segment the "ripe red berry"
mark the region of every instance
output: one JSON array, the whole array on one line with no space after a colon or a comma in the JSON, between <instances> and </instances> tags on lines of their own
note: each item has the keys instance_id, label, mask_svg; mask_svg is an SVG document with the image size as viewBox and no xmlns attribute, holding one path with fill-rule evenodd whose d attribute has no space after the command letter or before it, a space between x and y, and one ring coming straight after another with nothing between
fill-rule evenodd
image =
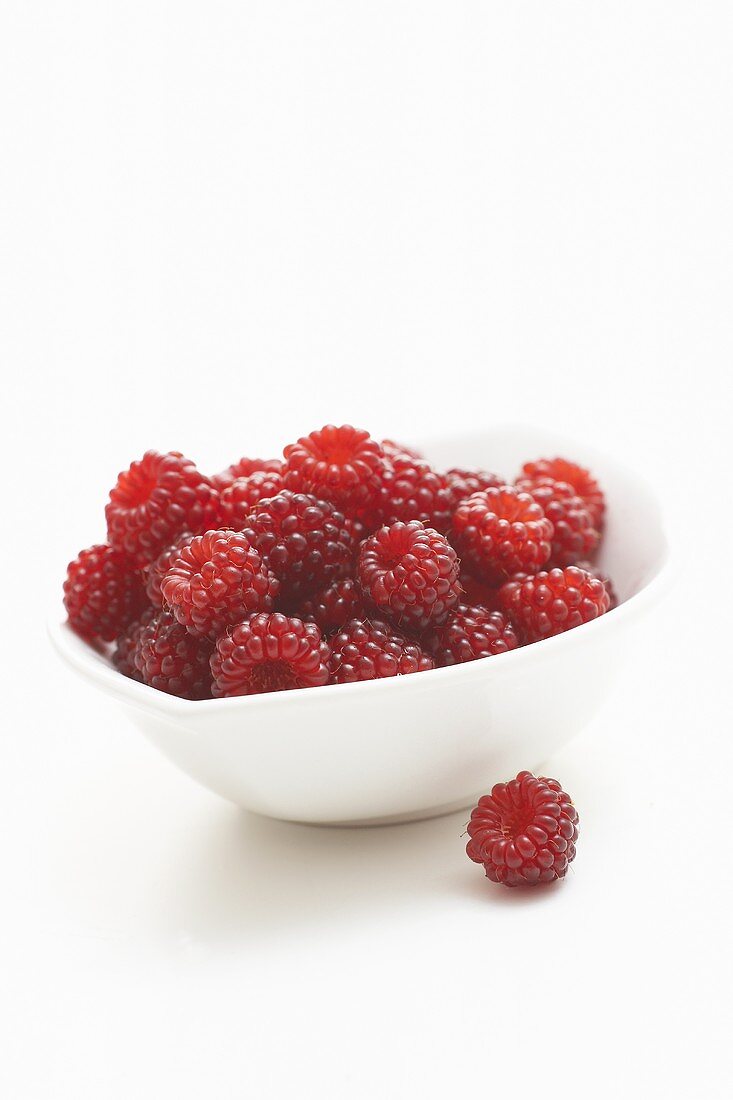
<instances>
[{"instance_id":1,"label":"ripe red berry","mask_svg":"<svg viewBox=\"0 0 733 1100\"><path fill-rule=\"evenodd\" d=\"M162 608L164 604L161 588L161 584L169 569L175 556L182 547L191 541L193 537L192 532L184 532L172 545L168 547L153 561L144 569L142 573L145 584L145 590L150 603L157 608Z\"/></svg>"},{"instance_id":2,"label":"ripe red berry","mask_svg":"<svg viewBox=\"0 0 733 1100\"><path fill-rule=\"evenodd\" d=\"M178 620L191 634L215 637L227 627L256 612L272 610L280 589L279 582L244 535L230 530L214 530L193 538L175 554L160 587L164 601Z\"/></svg>"},{"instance_id":3,"label":"ripe red berry","mask_svg":"<svg viewBox=\"0 0 733 1100\"><path fill-rule=\"evenodd\" d=\"M279 459L264 459L243 457L239 461L234 463L223 471L214 475L210 479L217 489L222 490L233 483L236 479L247 477L259 472L272 473L282 473L284 463Z\"/></svg>"},{"instance_id":4,"label":"ripe red berry","mask_svg":"<svg viewBox=\"0 0 733 1100\"><path fill-rule=\"evenodd\" d=\"M445 476L437 474L428 463L405 454L393 454L382 474L382 484L379 502L376 512L384 525L418 520L444 534L448 530L457 499Z\"/></svg>"},{"instance_id":5,"label":"ripe red berry","mask_svg":"<svg viewBox=\"0 0 733 1100\"><path fill-rule=\"evenodd\" d=\"M490 611L484 607L461 604L452 611L443 625L423 637L422 644L433 655L437 668L471 661L516 649L519 645L517 635L509 619L499 611Z\"/></svg>"},{"instance_id":6,"label":"ripe red berry","mask_svg":"<svg viewBox=\"0 0 733 1100\"><path fill-rule=\"evenodd\" d=\"M380 475L385 465L385 457L378 443L370 437L368 432L346 425L339 427L327 424L322 430L312 432L284 449L286 486L297 492L313 494L319 499L330 501L349 515L357 516L374 508L380 491Z\"/></svg>"},{"instance_id":7,"label":"ripe red berry","mask_svg":"<svg viewBox=\"0 0 733 1100\"><path fill-rule=\"evenodd\" d=\"M468 569L488 584L499 584L513 573L521 571L536 572L549 560L553 527L541 508L530 495L509 485L477 492L459 504L453 517L452 540Z\"/></svg>"},{"instance_id":8,"label":"ripe red berry","mask_svg":"<svg viewBox=\"0 0 733 1100\"><path fill-rule=\"evenodd\" d=\"M80 634L90 640L111 642L136 619L147 603L140 576L124 553L106 544L99 544L81 551L75 560L69 563L66 579L63 586L64 602L70 625Z\"/></svg>"},{"instance_id":9,"label":"ripe red berry","mask_svg":"<svg viewBox=\"0 0 733 1100\"><path fill-rule=\"evenodd\" d=\"M554 569L521 579L510 580L499 590L499 601L502 608L509 616L524 642L532 642L564 632L596 618L605 613L610 607L609 595L603 582L585 571L573 566L562 569Z\"/></svg>"},{"instance_id":10,"label":"ripe red berry","mask_svg":"<svg viewBox=\"0 0 733 1100\"><path fill-rule=\"evenodd\" d=\"M584 501L591 512L594 527L601 531L605 509L605 500L604 495L597 481L588 470L581 466L561 458L554 458L525 463L522 468L522 477L534 480L547 477L570 484Z\"/></svg>"},{"instance_id":11,"label":"ripe red berry","mask_svg":"<svg viewBox=\"0 0 733 1100\"><path fill-rule=\"evenodd\" d=\"M443 535L417 521L382 527L362 544L357 561L357 579L363 594L380 611L399 625L417 631L443 623L460 598L459 567L456 552Z\"/></svg>"},{"instance_id":12,"label":"ripe red berry","mask_svg":"<svg viewBox=\"0 0 733 1100\"><path fill-rule=\"evenodd\" d=\"M533 776L529 771L523 771L511 782L495 784L490 794L481 798L472 813L468 828L470 838L466 850L470 859L483 865L487 877L492 881L510 887L552 882L563 878L576 853L578 814L570 798L554 779Z\"/></svg>"},{"instance_id":13,"label":"ripe red berry","mask_svg":"<svg viewBox=\"0 0 733 1100\"><path fill-rule=\"evenodd\" d=\"M352 618L331 641L331 656L330 663L332 683L347 683L403 675L428 670L434 667L433 659L414 641L410 641L388 624L379 620L363 621Z\"/></svg>"},{"instance_id":14,"label":"ripe red berry","mask_svg":"<svg viewBox=\"0 0 733 1100\"><path fill-rule=\"evenodd\" d=\"M213 646L209 639L194 637L168 611L160 610L142 626L134 643L134 665L143 683L158 690L186 699L197 700L211 698L211 672L209 662Z\"/></svg>"},{"instance_id":15,"label":"ripe red berry","mask_svg":"<svg viewBox=\"0 0 733 1100\"><path fill-rule=\"evenodd\" d=\"M325 685L328 680L329 647L322 639L321 633L316 623L305 623L300 619L279 614L258 614L233 627L229 632L218 639L211 663L213 678L213 693L215 697L229 697Z\"/></svg>"},{"instance_id":16,"label":"ripe red berry","mask_svg":"<svg viewBox=\"0 0 733 1100\"><path fill-rule=\"evenodd\" d=\"M112 661L116 668L124 675L139 682L142 681L142 674L136 669L135 661L141 634L143 629L157 613L157 609L153 607L147 607L140 616L119 635L116 640L115 648L112 654Z\"/></svg>"},{"instance_id":17,"label":"ripe red berry","mask_svg":"<svg viewBox=\"0 0 733 1100\"><path fill-rule=\"evenodd\" d=\"M551 546L551 560L554 566L562 567L573 564L593 554L598 546L601 537L594 525L590 509L570 484L544 477L535 479L523 478L518 480L517 488L530 494L542 508L547 518L551 520L554 530Z\"/></svg>"},{"instance_id":18,"label":"ripe red berry","mask_svg":"<svg viewBox=\"0 0 733 1100\"><path fill-rule=\"evenodd\" d=\"M322 589L300 605L298 616L307 621L314 621L326 635L342 628L346 622L354 618L363 620L369 617L373 610L364 597L356 581L352 578L343 578Z\"/></svg>"},{"instance_id":19,"label":"ripe red berry","mask_svg":"<svg viewBox=\"0 0 733 1100\"><path fill-rule=\"evenodd\" d=\"M242 530L251 511L260 501L274 496L283 490L284 484L282 475L275 471L258 471L246 477L239 478L221 491L220 508L222 525L237 530Z\"/></svg>"},{"instance_id":20,"label":"ripe red berry","mask_svg":"<svg viewBox=\"0 0 733 1100\"><path fill-rule=\"evenodd\" d=\"M618 606L618 598L612 580L608 575L601 571L593 564L587 561L580 561L575 563L577 568L588 572L590 575L603 583L609 596L609 611Z\"/></svg>"},{"instance_id":21,"label":"ripe red berry","mask_svg":"<svg viewBox=\"0 0 733 1100\"><path fill-rule=\"evenodd\" d=\"M446 482L456 500L456 504L460 501L480 491L491 488L498 488L506 484L506 480L498 475L489 471L478 469L450 468L445 475Z\"/></svg>"},{"instance_id":22,"label":"ripe red berry","mask_svg":"<svg viewBox=\"0 0 733 1100\"><path fill-rule=\"evenodd\" d=\"M187 530L196 534L218 524L218 491L193 463L177 452L162 454L151 450L120 474L106 507L109 542L130 557L139 568L147 565Z\"/></svg>"},{"instance_id":23,"label":"ripe red berry","mask_svg":"<svg viewBox=\"0 0 733 1100\"><path fill-rule=\"evenodd\" d=\"M280 581L282 601L292 602L304 597L335 579L351 566L356 548L351 526L333 504L310 495L284 490L272 498L260 501L250 512L242 527L242 532Z\"/></svg>"}]
</instances>

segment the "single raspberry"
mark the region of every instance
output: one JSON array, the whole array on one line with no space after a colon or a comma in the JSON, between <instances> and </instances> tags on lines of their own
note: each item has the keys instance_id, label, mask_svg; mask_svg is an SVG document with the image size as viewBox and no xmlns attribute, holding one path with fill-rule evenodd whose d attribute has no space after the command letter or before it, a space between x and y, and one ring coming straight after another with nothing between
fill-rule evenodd
<instances>
[{"instance_id":1,"label":"single raspberry","mask_svg":"<svg viewBox=\"0 0 733 1100\"><path fill-rule=\"evenodd\" d=\"M461 599L463 603L472 606L481 606L489 610L498 610L498 588L490 586L479 580L462 568L460 575L460 582L463 592Z\"/></svg>"},{"instance_id":2,"label":"single raspberry","mask_svg":"<svg viewBox=\"0 0 733 1100\"><path fill-rule=\"evenodd\" d=\"M392 458L398 456L407 456L414 459L422 459L423 457L421 453L415 449L401 444L389 439L384 439L381 443L382 450L387 457Z\"/></svg>"},{"instance_id":3,"label":"single raspberry","mask_svg":"<svg viewBox=\"0 0 733 1100\"><path fill-rule=\"evenodd\" d=\"M152 562L143 571L143 577L145 584L145 591L150 602L154 607L161 608L165 605L161 590L161 584L171 566L173 560L179 550L193 538L193 534L185 531L172 545L168 547Z\"/></svg>"},{"instance_id":4,"label":"single raspberry","mask_svg":"<svg viewBox=\"0 0 733 1100\"><path fill-rule=\"evenodd\" d=\"M433 655L437 667L443 667L503 653L518 648L519 642L514 628L508 618L499 611L489 611L485 607L460 604L450 614L444 625L422 637L422 644Z\"/></svg>"},{"instance_id":5,"label":"single raspberry","mask_svg":"<svg viewBox=\"0 0 733 1100\"><path fill-rule=\"evenodd\" d=\"M382 527L362 544L357 563L357 579L363 594L383 613L400 625L418 631L431 626L439 626L460 600L459 566L456 553L444 536L418 521Z\"/></svg>"},{"instance_id":6,"label":"single raspberry","mask_svg":"<svg viewBox=\"0 0 733 1100\"><path fill-rule=\"evenodd\" d=\"M241 621L252 613L272 610L280 589L279 581L263 562L262 557L243 534L227 530L214 530L193 538L175 554L160 587L163 599L178 620L192 635L207 635L214 637L227 627Z\"/></svg>"},{"instance_id":7,"label":"single raspberry","mask_svg":"<svg viewBox=\"0 0 733 1100\"><path fill-rule=\"evenodd\" d=\"M161 610L141 627L134 649L134 665L144 684L184 699L197 700L211 698L211 676L210 661L213 645L210 640L193 636L167 611Z\"/></svg>"},{"instance_id":8,"label":"single raspberry","mask_svg":"<svg viewBox=\"0 0 733 1100\"><path fill-rule=\"evenodd\" d=\"M443 475L437 474L426 461L403 454L391 456L382 473L382 483L379 503L376 512L384 525L418 520L443 533L448 530L457 501L455 494Z\"/></svg>"},{"instance_id":9,"label":"single raspberry","mask_svg":"<svg viewBox=\"0 0 733 1100\"><path fill-rule=\"evenodd\" d=\"M532 642L564 632L599 617L609 609L610 599L604 583L587 572L576 567L570 566L563 569L553 569L519 580L511 580L500 588L499 601L502 609L507 613L525 642Z\"/></svg>"},{"instance_id":10,"label":"single raspberry","mask_svg":"<svg viewBox=\"0 0 733 1100\"><path fill-rule=\"evenodd\" d=\"M81 635L89 640L111 642L134 621L146 605L145 595L140 576L124 553L107 544L98 544L80 552L68 566L63 588L64 602L70 625Z\"/></svg>"},{"instance_id":11,"label":"single raspberry","mask_svg":"<svg viewBox=\"0 0 733 1100\"><path fill-rule=\"evenodd\" d=\"M563 878L576 853L578 814L570 798L555 779L533 776L529 771L522 771L511 782L495 784L490 794L482 797L472 812L468 828L470 839L465 849L470 859L483 865L487 877L492 881L510 887L549 883Z\"/></svg>"},{"instance_id":12,"label":"single raspberry","mask_svg":"<svg viewBox=\"0 0 733 1100\"><path fill-rule=\"evenodd\" d=\"M283 602L292 602L310 594L340 576L345 569L350 569L356 549L351 527L341 512L328 502L310 495L284 490L272 498L260 501L252 510L242 526L242 532L280 581Z\"/></svg>"},{"instance_id":13,"label":"single raspberry","mask_svg":"<svg viewBox=\"0 0 733 1100\"><path fill-rule=\"evenodd\" d=\"M151 620L157 612L154 607L146 607L139 619L135 620L116 640L115 648L112 654L112 661L118 671L127 677L142 682L142 676L136 667L135 662L142 630Z\"/></svg>"},{"instance_id":14,"label":"single raspberry","mask_svg":"<svg viewBox=\"0 0 733 1100\"><path fill-rule=\"evenodd\" d=\"M346 425L339 427L327 424L323 429L311 433L284 448L286 486L297 492L313 494L319 499L331 501L349 515L358 516L373 509L378 499L381 485L380 475L385 465L385 457L378 443L365 431Z\"/></svg>"},{"instance_id":15,"label":"single raspberry","mask_svg":"<svg viewBox=\"0 0 733 1100\"><path fill-rule=\"evenodd\" d=\"M284 484L282 475L275 471L258 471L246 477L238 478L229 486L222 490L220 500L221 524L236 530L242 530L251 511L261 500L275 496L282 491Z\"/></svg>"},{"instance_id":16,"label":"single raspberry","mask_svg":"<svg viewBox=\"0 0 733 1100\"><path fill-rule=\"evenodd\" d=\"M347 577L336 581L313 595L300 606L299 616L306 621L314 621L326 635L342 628L346 622L354 618L363 620L369 617L373 610L368 603L355 580Z\"/></svg>"},{"instance_id":17,"label":"single raspberry","mask_svg":"<svg viewBox=\"0 0 733 1100\"><path fill-rule=\"evenodd\" d=\"M410 641L388 624L379 620L362 621L358 619L351 619L331 641L331 683L345 683L403 675L428 670L434 667L433 659L415 642Z\"/></svg>"},{"instance_id":18,"label":"single raspberry","mask_svg":"<svg viewBox=\"0 0 733 1100\"><path fill-rule=\"evenodd\" d=\"M151 450L120 474L106 507L109 543L127 554L139 568L147 565L186 530L197 534L218 524L218 491L193 463L177 452L162 454Z\"/></svg>"},{"instance_id":19,"label":"single raspberry","mask_svg":"<svg viewBox=\"0 0 733 1100\"><path fill-rule=\"evenodd\" d=\"M453 495L456 499L456 503L480 491L491 488L497 488L506 484L506 480L494 473L480 469L451 468L445 475L446 482Z\"/></svg>"},{"instance_id":20,"label":"single raspberry","mask_svg":"<svg viewBox=\"0 0 733 1100\"><path fill-rule=\"evenodd\" d=\"M587 561L581 561L576 563L576 568L581 569L589 573L590 575L603 583L609 596L609 611L618 606L618 598L611 578L606 574L601 571L593 564Z\"/></svg>"},{"instance_id":21,"label":"single raspberry","mask_svg":"<svg viewBox=\"0 0 733 1100\"><path fill-rule=\"evenodd\" d=\"M259 472L281 474L283 469L283 462L279 459L262 459L256 458L252 459L244 457L219 473L212 475L211 480L216 489L223 490L240 478L247 477Z\"/></svg>"},{"instance_id":22,"label":"single raspberry","mask_svg":"<svg viewBox=\"0 0 733 1100\"><path fill-rule=\"evenodd\" d=\"M326 684L329 676L328 662L330 651L317 625L280 614L257 614L233 627L229 632L218 639L211 663L213 678L213 693L215 697L228 697L318 686Z\"/></svg>"},{"instance_id":23,"label":"single raspberry","mask_svg":"<svg viewBox=\"0 0 733 1100\"><path fill-rule=\"evenodd\" d=\"M468 569L489 584L498 584L517 571L535 572L546 563L550 555L553 527L541 508L530 495L510 486L504 486L478 492L459 504L453 517L452 532L453 543Z\"/></svg>"},{"instance_id":24,"label":"single raspberry","mask_svg":"<svg viewBox=\"0 0 733 1100\"><path fill-rule=\"evenodd\" d=\"M554 530L551 545L551 562L560 568L572 564L593 554L600 541L600 535L594 525L590 509L569 483L544 477L535 479L525 478L517 480L517 488L524 492L528 492L542 508L547 518L551 520Z\"/></svg>"},{"instance_id":25,"label":"single raspberry","mask_svg":"<svg viewBox=\"0 0 733 1100\"><path fill-rule=\"evenodd\" d=\"M584 501L591 512L594 527L601 531L605 509L605 500L604 495L597 481L589 471L581 466L561 458L554 458L525 463L522 468L522 477L534 480L547 477L570 484Z\"/></svg>"}]
</instances>

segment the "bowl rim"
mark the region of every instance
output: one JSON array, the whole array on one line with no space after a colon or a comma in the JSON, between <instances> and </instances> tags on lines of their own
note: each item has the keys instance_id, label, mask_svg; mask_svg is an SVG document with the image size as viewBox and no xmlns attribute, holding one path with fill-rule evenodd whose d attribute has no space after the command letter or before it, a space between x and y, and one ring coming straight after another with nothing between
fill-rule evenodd
<instances>
[{"instance_id":1,"label":"bowl rim","mask_svg":"<svg viewBox=\"0 0 733 1100\"><path fill-rule=\"evenodd\" d=\"M509 666L509 662L527 664L561 652L563 648L577 644L579 630L589 642L590 632L607 629L639 615L660 599L671 583L673 566L667 523L659 500L645 477L614 457L562 437L562 445L576 448L575 453L597 454L600 460L607 460L621 473L632 479L654 501L657 511L657 525L662 538L662 548L654 574L641 589L606 614L574 629L489 658L426 671L420 675L402 676L344 684L331 684L282 692L219 699L187 700L172 696L124 676L108 662L109 646L96 649L74 631L57 603L48 615L47 630L54 648L64 661L100 689L139 709L181 719L228 712L294 704L317 705L339 692L338 698L343 700L346 688L352 693L348 698L354 699L357 693L368 692L374 699L376 692L405 691L405 680L417 687L439 686L439 677L457 679L497 673ZM549 437L547 430L527 424L496 424L480 430L504 434L536 431ZM429 452L430 446L444 444L448 436L444 435L425 440L421 446ZM468 436L479 432L470 428L461 434Z\"/></svg>"}]
</instances>

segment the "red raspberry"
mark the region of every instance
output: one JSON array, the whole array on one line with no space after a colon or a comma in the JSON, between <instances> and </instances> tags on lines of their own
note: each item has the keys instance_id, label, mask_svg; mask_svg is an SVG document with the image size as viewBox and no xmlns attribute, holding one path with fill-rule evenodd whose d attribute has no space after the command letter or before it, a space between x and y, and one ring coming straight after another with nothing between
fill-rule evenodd
<instances>
[{"instance_id":1,"label":"red raspberry","mask_svg":"<svg viewBox=\"0 0 733 1100\"><path fill-rule=\"evenodd\" d=\"M489 584L499 584L514 572L522 571L535 572L547 562L550 554L553 527L541 508L530 495L510 486L505 486L478 492L459 504L452 519L453 542L468 569Z\"/></svg>"},{"instance_id":2,"label":"red raspberry","mask_svg":"<svg viewBox=\"0 0 733 1100\"><path fill-rule=\"evenodd\" d=\"M280 581L283 601L296 601L339 577L345 569L350 568L356 550L351 527L341 512L328 502L309 495L284 490L274 497L259 502L251 511L241 531Z\"/></svg>"},{"instance_id":3,"label":"red raspberry","mask_svg":"<svg viewBox=\"0 0 733 1100\"><path fill-rule=\"evenodd\" d=\"M155 608L149 606L143 612L140 618L131 624L123 633L118 636L112 656L112 661L118 671L127 677L142 682L142 677L135 665L135 660L139 644L140 637L143 629L151 620L157 612Z\"/></svg>"},{"instance_id":4,"label":"red raspberry","mask_svg":"<svg viewBox=\"0 0 733 1100\"><path fill-rule=\"evenodd\" d=\"M81 551L75 560L70 562L63 587L64 601L70 624L78 633L89 640L111 642L136 619L146 604L141 578L123 553L107 544L99 544Z\"/></svg>"},{"instance_id":5,"label":"red raspberry","mask_svg":"<svg viewBox=\"0 0 733 1100\"><path fill-rule=\"evenodd\" d=\"M272 497L281 492L284 486L283 475L274 471L258 471L247 477L238 478L229 486L222 490L220 501L221 519L222 525L238 530L242 529L251 511L261 500Z\"/></svg>"},{"instance_id":6,"label":"red raspberry","mask_svg":"<svg viewBox=\"0 0 733 1100\"><path fill-rule=\"evenodd\" d=\"M214 682L213 693L215 697L228 697L325 685L328 680L329 647L322 639L321 633L316 623L305 623L300 619L279 614L257 614L237 625L217 641L211 664Z\"/></svg>"},{"instance_id":7,"label":"red raspberry","mask_svg":"<svg viewBox=\"0 0 733 1100\"><path fill-rule=\"evenodd\" d=\"M191 634L215 637L227 627L239 622L252 613L271 610L279 593L279 582L266 566L260 555L243 534L226 530L214 530L193 538L176 553L161 584L161 592L164 600L177 619Z\"/></svg>"},{"instance_id":8,"label":"red raspberry","mask_svg":"<svg viewBox=\"0 0 733 1100\"><path fill-rule=\"evenodd\" d=\"M379 496L381 482L380 475L385 465L385 457L378 443L366 432L347 425L340 427L328 425L321 429L284 448L286 486L294 491L313 494L320 499L331 501L350 515L358 516L373 509Z\"/></svg>"},{"instance_id":9,"label":"red raspberry","mask_svg":"<svg viewBox=\"0 0 733 1100\"><path fill-rule=\"evenodd\" d=\"M576 563L576 568L581 569L589 573L590 575L603 583L609 596L609 611L618 606L618 598L611 578L606 574L597 569L595 565L587 561L581 561Z\"/></svg>"},{"instance_id":10,"label":"red raspberry","mask_svg":"<svg viewBox=\"0 0 733 1100\"><path fill-rule=\"evenodd\" d=\"M485 607L460 604L452 611L443 626L423 637L423 645L433 654L437 668L471 661L516 649L519 645L516 633L508 618L498 611L489 611Z\"/></svg>"},{"instance_id":11,"label":"red raspberry","mask_svg":"<svg viewBox=\"0 0 733 1100\"><path fill-rule=\"evenodd\" d=\"M554 530L551 546L551 558L553 565L564 567L592 555L600 542L600 535L594 525L590 510L584 501L569 483L545 478L532 479L524 478L517 481L517 488L530 494L542 508L547 518L551 520Z\"/></svg>"},{"instance_id":12,"label":"red raspberry","mask_svg":"<svg viewBox=\"0 0 733 1100\"><path fill-rule=\"evenodd\" d=\"M143 577L147 596L153 606L161 609L164 605L161 589L161 584L172 564L174 557L183 546L190 542L193 537L192 532L184 532L172 545L168 547L152 562L143 571Z\"/></svg>"},{"instance_id":13,"label":"red raspberry","mask_svg":"<svg viewBox=\"0 0 733 1100\"><path fill-rule=\"evenodd\" d=\"M213 647L210 640L192 636L184 627L179 624L170 612L161 610L141 627L134 649L134 665L144 684L156 689L185 699L198 700L211 697L211 678L210 659Z\"/></svg>"},{"instance_id":14,"label":"red raspberry","mask_svg":"<svg viewBox=\"0 0 733 1100\"><path fill-rule=\"evenodd\" d=\"M217 489L222 490L231 485L234 481L260 472L281 474L283 470L283 462L279 459L262 459L256 458L252 459L244 457L220 473L213 475L210 479Z\"/></svg>"},{"instance_id":15,"label":"red raspberry","mask_svg":"<svg viewBox=\"0 0 733 1100\"><path fill-rule=\"evenodd\" d=\"M391 457L382 474L382 485L377 512L385 525L418 520L444 534L448 529L458 499L449 487L444 476L436 473L427 462L402 454Z\"/></svg>"},{"instance_id":16,"label":"red raspberry","mask_svg":"<svg viewBox=\"0 0 733 1100\"><path fill-rule=\"evenodd\" d=\"M186 530L197 534L218 524L218 491L193 463L177 452L162 454L151 450L120 474L106 507L109 543L127 554L139 568L147 565Z\"/></svg>"},{"instance_id":17,"label":"red raspberry","mask_svg":"<svg viewBox=\"0 0 733 1100\"><path fill-rule=\"evenodd\" d=\"M457 502L470 496L477 492L492 488L498 488L506 484L506 480L491 472L479 469L451 468L445 475L445 479Z\"/></svg>"},{"instance_id":18,"label":"red raspberry","mask_svg":"<svg viewBox=\"0 0 733 1100\"><path fill-rule=\"evenodd\" d=\"M389 458L400 456L407 456L414 459L422 459L423 457L421 453L415 449L401 444L390 439L386 439L381 441L381 448L385 455Z\"/></svg>"},{"instance_id":19,"label":"red raspberry","mask_svg":"<svg viewBox=\"0 0 733 1100\"><path fill-rule=\"evenodd\" d=\"M521 477L533 479L549 477L554 480L569 483L585 502L591 513L594 528L601 531L605 509L605 498L599 484L587 469L561 458L541 459L523 464Z\"/></svg>"},{"instance_id":20,"label":"red raspberry","mask_svg":"<svg viewBox=\"0 0 733 1100\"><path fill-rule=\"evenodd\" d=\"M363 594L380 610L400 625L419 631L430 626L439 626L458 603L461 594L457 555L444 536L418 521L382 527L363 543L357 561L357 578Z\"/></svg>"},{"instance_id":21,"label":"red raspberry","mask_svg":"<svg viewBox=\"0 0 733 1100\"><path fill-rule=\"evenodd\" d=\"M346 622L354 618L363 620L369 617L372 610L362 594L355 580L351 578L345 578L336 581L328 587L322 589L301 605L299 613L300 617L307 621L314 621L326 635L342 628Z\"/></svg>"},{"instance_id":22,"label":"red raspberry","mask_svg":"<svg viewBox=\"0 0 733 1100\"><path fill-rule=\"evenodd\" d=\"M490 794L481 798L472 813L468 828L470 838L466 850L470 859L483 865L487 877L492 881L510 887L552 882L563 878L576 853L578 814L570 798L555 779L533 776L529 771L522 771L511 782L495 784Z\"/></svg>"},{"instance_id":23,"label":"red raspberry","mask_svg":"<svg viewBox=\"0 0 733 1100\"><path fill-rule=\"evenodd\" d=\"M532 642L561 633L597 618L609 609L610 598L603 582L577 567L571 566L562 569L553 569L519 580L511 580L500 589L499 600L501 607L509 616L525 642Z\"/></svg>"},{"instance_id":24,"label":"red raspberry","mask_svg":"<svg viewBox=\"0 0 733 1100\"><path fill-rule=\"evenodd\" d=\"M353 618L331 641L331 683L347 683L402 675L428 670L434 667L433 660L417 643L410 641L388 624L378 620L361 621Z\"/></svg>"}]
</instances>

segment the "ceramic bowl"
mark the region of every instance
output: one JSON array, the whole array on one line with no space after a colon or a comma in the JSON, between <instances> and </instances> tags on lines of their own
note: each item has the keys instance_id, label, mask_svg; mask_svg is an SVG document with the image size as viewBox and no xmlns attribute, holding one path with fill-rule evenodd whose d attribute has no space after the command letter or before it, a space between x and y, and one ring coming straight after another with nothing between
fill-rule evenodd
<instances>
[{"instance_id":1,"label":"ceramic bowl","mask_svg":"<svg viewBox=\"0 0 733 1100\"><path fill-rule=\"evenodd\" d=\"M667 542L658 502L641 477L609 458L571 440L535 429L505 427L441 438L421 448L435 466L485 467L513 479L524 460L561 454L591 467L605 490L608 503L607 526L598 565L612 577L621 605L601 618L566 633L509 653L461 665L392 679L228 699L194 702L177 699L125 678L54 615L49 632L60 655L79 674L122 705L133 722L179 768L212 791L252 811L277 818L314 823L382 823L428 817L464 807L493 784L526 767L533 770L583 728L600 706L629 654L635 626L660 597L669 574Z\"/></svg>"}]
</instances>

